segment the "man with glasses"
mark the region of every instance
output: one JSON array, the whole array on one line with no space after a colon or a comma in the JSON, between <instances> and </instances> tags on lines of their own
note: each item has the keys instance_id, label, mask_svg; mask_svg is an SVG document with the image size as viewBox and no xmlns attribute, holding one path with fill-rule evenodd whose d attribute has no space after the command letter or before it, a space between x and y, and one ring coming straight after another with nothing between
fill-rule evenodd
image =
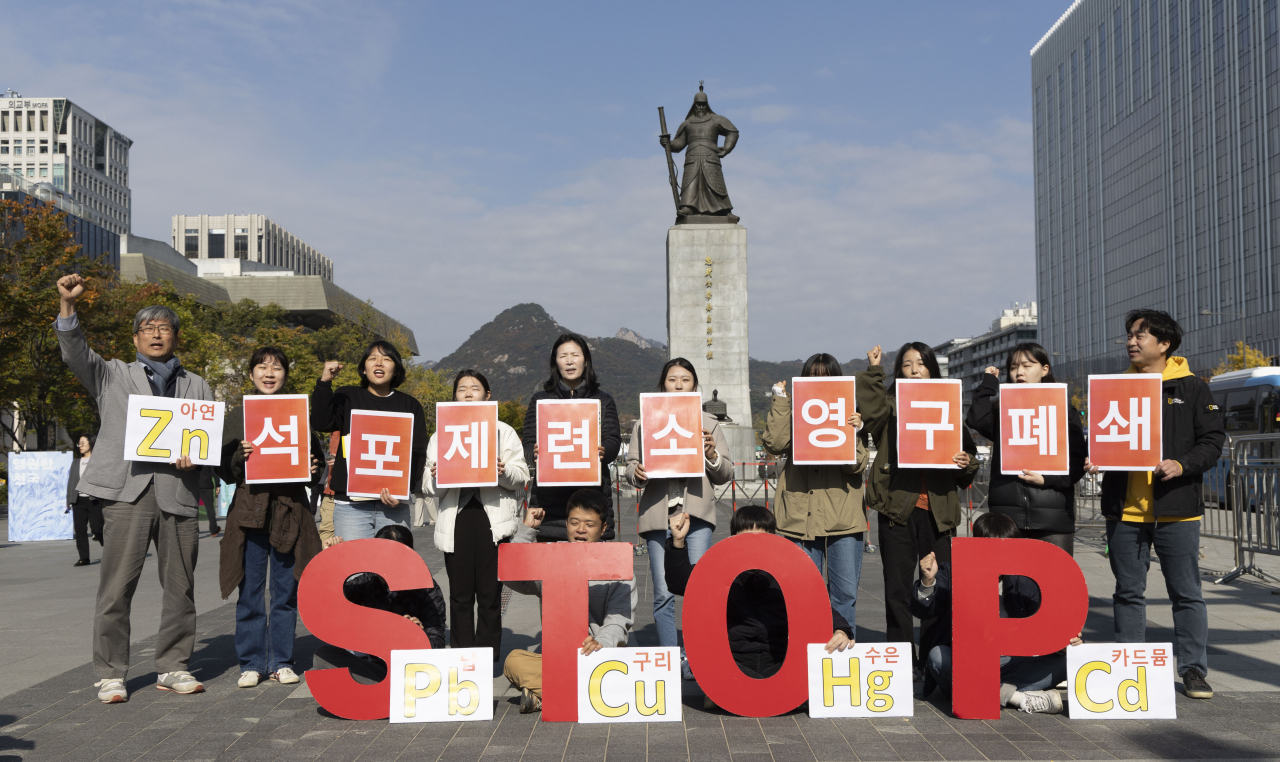
<instances>
[{"instance_id":1,"label":"man with glasses","mask_svg":"<svg viewBox=\"0 0 1280 762\"><path fill-rule=\"evenodd\" d=\"M55 327L64 361L97 402L101 423L95 452L76 489L104 501L104 544L94 623L93 654L99 701L116 704L129 700L125 680L130 663L130 606L150 544L154 542L164 596L154 660L158 673L156 688L186 694L203 692L204 686L187 670L195 639L194 571L198 547L198 507L202 492L208 493L204 504L212 506L209 470L193 464L185 455L168 464L124 460L124 444L129 395L146 395L206 401L215 399L206 381L184 369L174 353L179 333L179 316L166 306L147 306L137 313L133 324L136 361L106 360L89 347L76 316L76 300L84 292L84 277L70 273L57 282L61 303Z\"/></svg>"}]
</instances>

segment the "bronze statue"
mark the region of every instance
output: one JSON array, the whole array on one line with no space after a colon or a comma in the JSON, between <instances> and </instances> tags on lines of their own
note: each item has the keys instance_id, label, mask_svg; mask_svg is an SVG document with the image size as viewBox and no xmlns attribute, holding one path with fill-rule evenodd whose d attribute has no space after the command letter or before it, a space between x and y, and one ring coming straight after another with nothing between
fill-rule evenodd
<instances>
[{"instance_id":1,"label":"bronze statue","mask_svg":"<svg viewBox=\"0 0 1280 762\"><path fill-rule=\"evenodd\" d=\"M729 120L711 110L702 83L685 120L679 127L673 138L665 133L665 117L662 118L663 133L660 137L660 144L668 151L669 167L674 174L674 164L670 160L670 153L686 150L684 169L677 206L677 223L736 223L740 218L732 214L732 206L724 181L720 159L732 151L738 140L738 130ZM723 147L718 143L721 135L725 136Z\"/></svg>"}]
</instances>

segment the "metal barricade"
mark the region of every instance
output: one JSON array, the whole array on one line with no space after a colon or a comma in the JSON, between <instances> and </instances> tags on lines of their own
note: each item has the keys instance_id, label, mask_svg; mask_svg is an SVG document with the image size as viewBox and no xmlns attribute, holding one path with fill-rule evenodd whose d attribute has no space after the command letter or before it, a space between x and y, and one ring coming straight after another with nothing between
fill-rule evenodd
<instances>
[{"instance_id":1,"label":"metal barricade","mask_svg":"<svg viewBox=\"0 0 1280 762\"><path fill-rule=\"evenodd\" d=\"M1221 460L1212 473L1228 468L1226 474L1217 474L1213 483L1214 512L1230 514L1233 525L1234 537L1226 537L1202 531L1202 535L1234 540L1236 548L1236 568L1214 581L1219 584L1229 582L1246 573L1270 582L1280 582L1279 578L1262 571L1255 563L1256 554L1280 556L1280 528L1277 523L1280 518L1280 436L1271 434L1234 437L1229 440L1230 461L1224 464ZM1206 520L1209 516L1210 480L1206 473Z\"/></svg>"},{"instance_id":2,"label":"metal barricade","mask_svg":"<svg viewBox=\"0 0 1280 762\"><path fill-rule=\"evenodd\" d=\"M770 507L769 494L772 481L775 494L777 475L781 466L779 460L763 461L735 462L733 471L734 475L730 482L716 488L716 500L730 500L733 512L737 510L739 499L745 503L750 502L761 496L765 508ZM754 471L759 478L754 480L738 479L736 474Z\"/></svg>"}]
</instances>

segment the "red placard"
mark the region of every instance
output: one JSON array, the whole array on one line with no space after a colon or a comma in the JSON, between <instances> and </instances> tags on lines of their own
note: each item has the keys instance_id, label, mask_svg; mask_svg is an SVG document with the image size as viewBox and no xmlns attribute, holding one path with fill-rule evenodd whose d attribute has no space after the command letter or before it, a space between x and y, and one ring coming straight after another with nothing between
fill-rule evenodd
<instances>
[{"instance_id":1,"label":"red placard","mask_svg":"<svg viewBox=\"0 0 1280 762\"><path fill-rule=\"evenodd\" d=\"M496 402L437 402L437 448L436 453L437 485L442 488L475 487L489 487L498 485L497 462L497 435L498 407Z\"/></svg>"},{"instance_id":2,"label":"red placard","mask_svg":"<svg viewBox=\"0 0 1280 762\"><path fill-rule=\"evenodd\" d=\"M792 462L801 465L852 464L857 460L856 430L845 423L855 407L855 376L834 377L797 377L792 379Z\"/></svg>"},{"instance_id":3,"label":"red placard","mask_svg":"<svg viewBox=\"0 0 1280 762\"><path fill-rule=\"evenodd\" d=\"M1025 384L1001 384L999 401L1001 473L1008 475L1021 474L1024 470L1045 475L1065 475L1069 473L1069 459L1067 433L1068 419L1067 384L1045 383Z\"/></svg>"},{"instance_id":4,"label":"red placard","mask_svg":"<svg viewBox=\"0 0 1280 762\"><path fill-rule=\"evenodd\" d=\"M894 382L896 399L897 425L897 450L899 466L907 468L959 468L953 461L953 457L963 449L961 414L962 386L960 380L942 379L898 379Z\"/></svg>"},{"instance_id":5,"label":"red placard","mask_svg":"<svg viewBox=\"0 0 1280 762\"><path fill-rule=\"evenodd\" d=\"M391 496L404 500L409 500L413 417L410 413L352 410L350 432L345 451L347 463L347 495L354 497L378 498L384 488L390 491Z\"/></svg>"},{"instance_id":6,"label":"red placard","mask_svg":"<svg viewBox=\"0 0 1280 762\"><path fill-rule=\"evenodd\" d=\"M1089 457L1092 464L1104 471L1152 471L1162 461L1162 375L1144 374L1089 375Z\"/></svg>"},{"instance_id":7,"label":"red placard","mask_svg":"<svg viewBox=\"0 0 1280 762\"><path fill-rule=\"evenodd\" d=\"M308 395L246 395L243 399L243 428L245 439L254 444L254 450L245 463L245 480L247 484L261 483L308 482L311 478L309 445L310 441Z\"/></svg>"},{"instance_id":8,"label":"red placard","mask_svg":"<svg viewBox=\"0 0 1280 762\"><path fill-rule=\"evenodd\" d=\"M701 394L694 393L644 393L640 395L642 451L642 462L648 478L688 478L701 477L705 472L705 458L703 446Z\"/></svg>"},{"instance_id":9,"label":"red placard","mask_svg":"<svg viewBox=\"0 0 1280 762\"><path fill-rule=\"evenodd\" d=\"M539 400L536 407L538 452L537 459L537 480L540 485L573 486L598 486L600 482L600 400Z\"/></svg>"}]
</instances>

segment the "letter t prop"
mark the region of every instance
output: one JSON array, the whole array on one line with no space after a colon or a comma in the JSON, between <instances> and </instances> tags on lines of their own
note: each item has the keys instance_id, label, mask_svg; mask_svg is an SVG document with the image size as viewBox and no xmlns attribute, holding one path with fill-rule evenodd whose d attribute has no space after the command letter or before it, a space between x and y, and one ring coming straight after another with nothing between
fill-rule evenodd
<instances>
[{"instance_id":1,"label":"letter t prop","mask_svg":"<svg viewBox=\"0 0 1280 762\"><path fill-rule=\"evenodd\" d=\"M1088 593L1084 576L1075 560L1062 549L1040 540L1022 539L960 538L952 540L953 712L960 719L1000 719L1000 656L1048 655L1064 648L1081 630L1088 614ZM1023 618L1000 618L998 588L1001 575L1016 575L1032 578L1040 588L1041 604L1036 614Z\"/></svg>"},{"instance_id":2,"label":"letter t prop","mask_svg":"<svg viewBox=\"0 0 1280 762\"><path fill-rule=\"evenodd\" d=\"M588 582L594 580L627 580L633 578L634 549L630 543L604 542L598 543L504 543L499 548L498 576L500 580L541 580L542 586L543 721L577 722L577 655L582 643L589 635Z\"/></svg>"}]
</instances>

